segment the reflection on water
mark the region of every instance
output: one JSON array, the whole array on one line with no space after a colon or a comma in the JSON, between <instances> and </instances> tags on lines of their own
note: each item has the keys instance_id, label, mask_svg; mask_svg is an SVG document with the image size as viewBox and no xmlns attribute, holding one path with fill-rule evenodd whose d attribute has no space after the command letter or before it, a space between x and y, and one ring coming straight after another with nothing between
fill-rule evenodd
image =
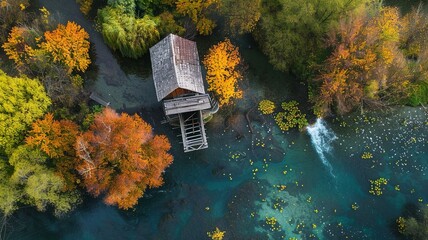
<instances>
[{"instance_id":1,"label":"reflection on water","mask_svg":"<svg viewBox=\"0 0 428 240\"><path fill-rule=\"evenodd\" d=\"M207 124L208 149L184 154L177 138L178 131L161 124L162 112L154 94L154 89L149 70L140 60L126 63L127 68L122 68L117 61L107 62L113 55L105 47L99 38L96 42L98 52L108 51L110 55L98 55L96 63L99 67L97 78L92 88L113 103L113 107L131 112L141 112L157 133L167 134L173 144L172 153L175 157L174 164L165 172L165 185L159 189L148 190L134 210L120 211L88 196L85 203L68 216L57 220L48 213L38 213L31 209L23 209L10 220L9 239L192 239L207 239L207 232L218 227L227 233L225 239L288 239L292 237L299 239L395 239L394 219L402 214L407 204L427 203L428 197L427 183L428 135L427 114L420 108L401 108L389 113L375 113L364 116L351 115L342 119L328 119L308 129L308 134L295 131L284 133L277 128L271 116L261 116L253 106L263 98L271 98L278 102L292 98L301 98L291 94L301 87L288 77L277 73L266 64L266 58L255 48L248 48L249 40L243 38L238 42L243 56L249 66L246 75L245 99L238 102L235 110L231 113L217 114L213 120ZM370 180L383 177L389 180L382 196L369 195ZM57 9L63 7L67 8L64 12L77 15L74 1L42 1ZM323 161L319 160L321 156L330 164L336 177L332 178ZM78 16L76 21L90 29L91 23ZM109 84L107 77L121 78L119 84ZM369 151L373 157L365 160L360 156ZM331 147L329 157L325 158L326 143ZM338 138L332 142L328 139L334 139L333 131ZM332 130L323 129L327 124ZM355 211L351 206L359 206Z\"/></svg>"}]
</instances>

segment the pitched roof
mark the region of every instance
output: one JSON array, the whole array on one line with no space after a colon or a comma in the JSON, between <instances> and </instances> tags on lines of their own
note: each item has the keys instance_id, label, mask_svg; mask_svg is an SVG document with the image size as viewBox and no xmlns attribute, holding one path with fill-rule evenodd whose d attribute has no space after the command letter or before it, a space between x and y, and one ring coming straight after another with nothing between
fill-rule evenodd
<instances>
[{"instance_id":1,"label":"pitched roof","mask_svg":"<svg viewBox=\"0 0 428 240\"><path fill-rule=\"evenodd\" d=\"M181 88L200 93L205 93L200 66L198 53L196 43L173 34L170 34L152 47L150 48L150 52L154 82L158 101L160 101L177 88Z\"/></svg>"}]
</instances>

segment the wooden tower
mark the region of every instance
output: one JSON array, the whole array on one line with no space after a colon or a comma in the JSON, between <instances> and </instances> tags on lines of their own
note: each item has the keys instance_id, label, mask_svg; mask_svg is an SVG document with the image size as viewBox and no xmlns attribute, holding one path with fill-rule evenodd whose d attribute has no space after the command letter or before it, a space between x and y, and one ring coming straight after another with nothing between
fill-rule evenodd
<instances>
[{"instance_id":1,"label":"wooden tower","mask_svg":"<svg viewBox=\"0 0 428 240\"><path fill-rule=\"evenodd\" d=\"M167 119L170 124L180 125L182 140L185 152L203 149L208 147L204 124L204 119L208 116L210 116L218 110L218 103L205 92L199 61L198 51L195 42L180 37L170 33L169 35L150 48L150 52L152 67L154 84L158 101L162 101L165 114Z\"/></svg>"}]
</instances>

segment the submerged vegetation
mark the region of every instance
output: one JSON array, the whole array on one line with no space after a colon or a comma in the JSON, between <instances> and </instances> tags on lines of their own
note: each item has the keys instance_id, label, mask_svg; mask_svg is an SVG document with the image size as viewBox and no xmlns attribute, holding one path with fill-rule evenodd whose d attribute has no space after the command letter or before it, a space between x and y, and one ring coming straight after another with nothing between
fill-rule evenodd
<instances>
[{"instance_id":1,"label":"submerged vegetation","mask_svg":"<svg viewBox=\"0 0 428 240\"><path fill-rule=\"evenodd\" d=\"M428 235L428 206L422 206L416 211L418 212L414 215L416 216L410 216L406 218L405 217L401 217L397 218L396 222L397 226L399 232L410 239L427 239Z\"/></svg>"}]
</instances>

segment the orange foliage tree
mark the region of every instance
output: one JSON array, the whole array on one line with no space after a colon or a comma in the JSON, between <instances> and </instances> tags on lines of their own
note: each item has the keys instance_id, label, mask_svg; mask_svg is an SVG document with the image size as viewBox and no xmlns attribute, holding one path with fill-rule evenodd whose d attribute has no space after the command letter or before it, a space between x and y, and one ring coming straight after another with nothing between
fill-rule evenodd
<instances>
[{"instance_id":1,"label":"orange foliage tree","mask_svg":"<svg viewBox=\"0 0 428 240\"><path fill-rule=\"evenodd\" d=\"M84 179L84 183L88 191L95 196L105 194L104 203L111 205L117 205L122 209L127 209L134 206L147 188L160 187L163 183L162 172L172 163L173 157L167 152L171 147L167 138L162 135L154 135L150 126L137 115L131 116L125 113L119 114L109 108L105 108L102 112L95 116L94 121L89 130L77 138L76 145L76 154L80 162L77 169Z\"/></svg>"},{"instance_id":2,"label":"orange foliage tree","mask_svg":"<svg viewBox=\"0 0 428 240\"><path fill-rule=\"evenodd\" d=\"M381 9L377 15L373 16L363 11L349 18L340 22L338 32L332 33L326 42L334 48L331 55L322 66L321 73L318 78L321 82L320 94L314 100L316 113L322 116L334 108L341 114L346 113L363 104L369 104L378 105L387 100L391 101L402 97L408 84L405 61L403 55L399 50L399 40L400 20L398 8L385 7Z\"/></svg>"},{"instance_id":3,"label":"orange foliage tree","mask_svg":"<svg viewBox=\"0 0 428 240\"><path fill-rule=\"evenodd\" d=\"M232 44L229 39L227 39L213 46L209 49L208 53L204 58L203 63L207 71L206 77L209 87L209 91L215 92L219 99L220 105L226 105L230 103L232 98L242 98L242 92L238 86L238 81L242 79L242 76L240 72L237 68L240 63L240 58L239 49Z\"/></svg>"},{"instance_id":4,"label":"orange foliage tree","mask_svg":"<svg viewBox=\"0 0 428 240\"><path fill-rule=\"evenodd\" d=\"M29 135L26 139L26 143L31 146L40 148L44 152L51 158L59 158L68 155L74 156L74 146L78 132L78 126L73 122L69 120L62 120L58 121L53 119L53 115L51 113L47 113L43 119L38 120L32 124L32 130L29 131Z\"/></svg>"},{"instance_id":5,"label":"orange foliage tree","mask_svg":"<svg viewBox=\"0 0 428 240\"><path fill-rule=\"evenodd\" d=\"M74 169L76 168L75 152L74 145L75 147L76 138L79 132L77 124L69 120L54 120L52 113L47 113L44 118L36 121L32 124L32 130L30 130L28 135L25 140L28 145L39 149L48 155L53 161L56 170L56 174L63 178L65 185L65 190L69 190L74 189L77 183L79 182L77 174Z\"/></svg>"},{"instance_id":6,"label":"orange foliage tree","mask_svg":"<svg viewBox=\"0 0 428 240\"><path fill-rule=\"evenodd\" d=\"M91 62L89 56L89 50L90 44L88 40L89 36L87 32L80 26L73 22L68 22L65 26L60 23L56 29L52 31L48 31L44 33L45 41L41 44L41 48L45 50L52 55L54 62L60 62L64 64L69 68L69 72L76 70L84 72L88 67Z\"/></svg>"},{"instance_id":7,"label":"orange foliage tree","mask_svg":"<svg viewBox=\"0 0 428 240\"><path fill-rule=\"evenodd\" d=\"M55 30L51 31L46 31L43 38L41 32L30 27L13 27L7 40L2 46L7 56L17 64L18 68L30 67L36 62L38 62L38 68L46 67L50 62L59 63L67 68L69 74L76 70L84 72L88 67L91 62L89 56L89 48L90 46L88 33L78 25L72 22L68 22L66 26L59 24ZM45 9L44 16L48 16L49 13Z\"/></svg>"},{"instance_id":8,"label":"orange foliage tree","mask_svg":"<svg viewBox=\"0 0 428 240\"><path fill-rule=\"evenodd\" d=\"M28 42L28 40L30 37L30 33L28 29L24 27L13 27L6 42L2 46L7 56L16 63L18 67L22 66L26 60L29 51L32 51L32 48Z\"/></svg>"}]
</instances>

